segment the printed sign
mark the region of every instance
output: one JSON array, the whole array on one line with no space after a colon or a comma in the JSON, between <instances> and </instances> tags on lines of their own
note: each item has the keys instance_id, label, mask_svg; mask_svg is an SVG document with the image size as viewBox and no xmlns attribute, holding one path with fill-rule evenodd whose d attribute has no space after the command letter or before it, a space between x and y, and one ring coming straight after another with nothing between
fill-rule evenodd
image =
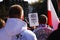
<instances>
[{"instance_id":1,"label":"printed sign","mask_svg":"<svg viewBox=\"0 0 60 40\"><path fill-rule=\"evenodd\" d=\"M30 26L38 26L39 25L38 20L38 14L36 13L32 13L28 14Z\"/></svg>"}]
</instances>

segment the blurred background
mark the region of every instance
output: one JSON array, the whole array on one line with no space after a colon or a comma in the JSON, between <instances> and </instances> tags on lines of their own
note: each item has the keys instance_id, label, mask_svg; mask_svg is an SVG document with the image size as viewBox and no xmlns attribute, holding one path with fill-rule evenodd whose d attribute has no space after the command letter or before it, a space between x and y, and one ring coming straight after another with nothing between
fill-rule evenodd
<instances>
[{"instance_id":1,"label":"blurred background","mask_svg":"<svg viewBox=\"0 0 60 40\"><path fill-rule=\"evenodd\" d=\"M1 18L5 18L8 17L8 11L10 6L16 4L18 4L22 6L24 10L25 18L28 19L28 14L31 13L38 13L38 16L42 14L48 15L47 14L47 0L0 0L0 16ZM54 6L56 12L59 18L60 18L60 0L52 0L52 2Z\"/></svg>"}]
</instances>

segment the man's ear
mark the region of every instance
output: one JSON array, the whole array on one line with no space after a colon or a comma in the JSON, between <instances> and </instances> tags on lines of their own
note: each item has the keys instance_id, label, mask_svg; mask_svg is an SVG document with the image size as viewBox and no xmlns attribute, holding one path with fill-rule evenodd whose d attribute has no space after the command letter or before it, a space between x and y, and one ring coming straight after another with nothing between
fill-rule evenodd
<instances>
[{"instance_id":1,"label":"man's ear","mask_svg":"<svg viewBox=\"0 0 60 40\"><path fill-rule=\"evenodd\" d=\"M21 20L24 20L24 16L21 16Z\"/></svg>"},{"instance_id":2,"label":"man's ear","mask_svg":"<svg viewBox=\"0 0 60 40\"><path fill-rule=\"evenodd\" d=\"M21 14L21 19L24 20L24 11L22 9Z\"/></svg>"}]
</instances>

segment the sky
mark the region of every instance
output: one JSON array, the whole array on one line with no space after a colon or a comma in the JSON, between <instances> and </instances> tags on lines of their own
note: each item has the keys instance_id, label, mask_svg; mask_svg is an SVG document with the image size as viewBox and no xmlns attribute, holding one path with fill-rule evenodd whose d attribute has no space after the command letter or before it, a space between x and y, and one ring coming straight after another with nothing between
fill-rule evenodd
<instances>
[{"instance_id":1,"label":"sky","mask_svg":"<svg viewBox=\"0 0 60 40\"><path fill-rule=\"evenodd\" d=\"M39 1L37 0L25 0L23 1L28 1L28 3L31 3L29 4ZM1 3L3 0L0 0Z\"/></svg>"},{"instance_id":2,"label":"sky","mask_svg":"<svg viewBox=\"0 0 60 40\"><path fill-rule=\"evenodd\" d=\"M1 3L3 0L0 0Z\"/></svg>"},{"instance_id":3,"label":"sky","mask_svg":"<svg viewBox=\"0 0 60 40\"><path fill-rule=\"evenodd\" d=\"M31 3L29 4L36 2L38 2L38 0L25 0L23 1L28 1L28 3Z\"/></svg>"}]
</instances>

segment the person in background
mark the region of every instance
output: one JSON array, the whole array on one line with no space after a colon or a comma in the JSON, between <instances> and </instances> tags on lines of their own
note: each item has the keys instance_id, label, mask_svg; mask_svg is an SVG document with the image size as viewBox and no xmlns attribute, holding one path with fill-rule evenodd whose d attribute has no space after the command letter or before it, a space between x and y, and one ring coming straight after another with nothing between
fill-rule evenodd
<instances>
[{"instance_id":1,"label":"person in background","mask_svg":"<svg viewBox=\"0 0 60 40\"><path fill-rule=\"evenodd\" d=\"M9 18L7 20L4 30L0 30L2 31L4 31L0 33L0 40L37 40L36 36L32 31L28 30L27 29L27 23L22 20L24 20L24 16L23 9L20 5L17 4L13 5L12 5L9 10ZM21 35L21 36L20 37L20 35ZM17 37L16 38L16 36L17 36Z\"/></svg>"},{"instance_id":2,"label":"person in background","mask_svg":"<svg viewBox=\"0 0 60 40\"><path fill-rule=\"evenodd\" d=\"M5 24L5 21L4 20L0 18L0 29L4 28Z\"/></svg>"},{"instance_id":3,"label":"person in background","mask_svg":"<svg viewBox=\"0 0 60 40\"><path fill-rule=\"evenodd\" d=\"M58 29L52 32L49 36L47 40L60 40L60 23L59 21L58 28Z\"/></svg>"},{"instance_id":4,"label":"person in background","mask_svg":"<svg viewBox=\"0 0 60 40\"><path fill-rule=\"evenodd\" d=\"M47 40L48 36L52 33L53 29L49 27L51 26L47 25L47 23L48 19L46 15L43 14L39 16L39 26L33 31L36 35L38 40Z\"/></svg>"}]
</instances>

